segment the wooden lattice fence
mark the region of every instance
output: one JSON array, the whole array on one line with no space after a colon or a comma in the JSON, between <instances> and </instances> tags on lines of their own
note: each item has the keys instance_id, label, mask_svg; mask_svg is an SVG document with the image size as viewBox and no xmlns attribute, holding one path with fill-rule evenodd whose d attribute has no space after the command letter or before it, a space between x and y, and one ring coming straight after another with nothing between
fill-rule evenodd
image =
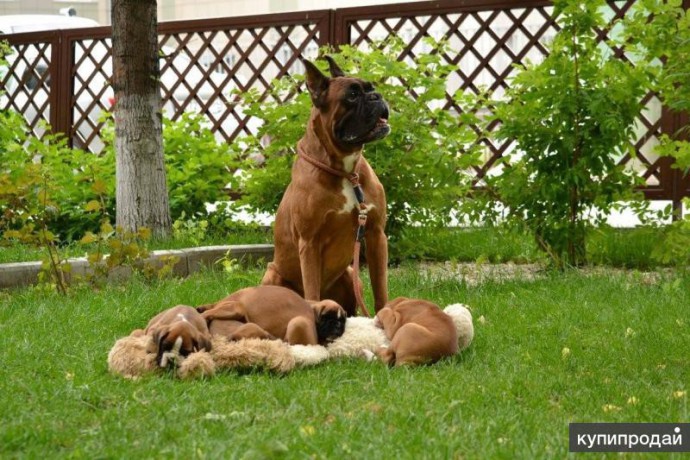
<instances>
[{"instance_id":1,"label":"wooden lattice fence","mask_svg":"<svg viewBox=\"0 0 690 460\"><path fill-rule=\"evenodd\" d=\"M515 71L513 64L543 59L547 52L547 43L559 28L551 17L552 7L549 1L443 0L439 1L246 17L161 23L159 27L161 51L161 87L165 115L175 120L188 111L204 114L219 140L229 142L258 128L258 121L243 113L235 93L253 88L265 95L273 78L303 71L299 57L316 58L320 46L350 44L363 49L392 35L401 37L407 45L399 57L406 60L429 51L423 37L443 38L451 45L443 57L447 62L459 65L459 70L446 82L449 95L459 89L476 92L481 88L491 90L497 99L505 92ZM5 94L0 101L3 108L9 107L23 113L32 130L40 136L47 121L54 131L66 133L73 145L98 153L102 150L103 113L112 106L111 73L111 31L109 27L92 28L17 34L5 36L17 52L8 69L0 78ZM687 117L666 111L656 96L650 93L644 99L646 108L637 119L636 157L624 156L619 160L646 179L645 195L650 199L678 201L690 193L690 180L672 167L669 158L659 158L653 151L662 133L674 133L687 122ZM484 164L473 171L478 185L500 157L512 148L512 143L486 139ZM612 20L626 14L635 0L609 1L609 16ZM445 109L459 110L449 96ZM609 30L600 30L599 35L602 40L608 37ZM613 53L625 58L621 50L612 49Z\"/></svg>"}]
</instances>

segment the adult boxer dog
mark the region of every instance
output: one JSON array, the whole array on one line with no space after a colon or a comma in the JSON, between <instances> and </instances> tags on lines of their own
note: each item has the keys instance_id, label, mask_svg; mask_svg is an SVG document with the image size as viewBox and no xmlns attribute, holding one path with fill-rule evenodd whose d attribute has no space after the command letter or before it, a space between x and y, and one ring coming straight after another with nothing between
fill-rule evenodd
<instances>
[{"instance_id":1,"label":"adult boxer dog","mask_svg":"<svg viewBox=\"0 0 690 460\"><path fill-rule=\"evenodd\" d=\"M331 58L327 58L330 67L331 79L322 74L314 64L305 60L307 86L313 106L305 134L297 144L298 157L293 165L291 179L276 214L274 232L275 255L262 280L262 284L284 286L294 290L308 300L333 299L351 315L356 313L357 301L354 293L352 260L361 213L366 215L365 234L366 254L374 295L376 312L387 303L387 240L384 230L386 219L386 205L384 189L373 170L363 156L363 146L367 143L383 138L391 131L388 123L389 109L381 95L376 92L372 84L357 78L347 77ZM364 203L360 206L353 185L354 173L363 192Z\"/></svg>"},{"instance_id":2,"label":"adult boxer dog","mask_svg":"<svg viewBox=\"0 0 690 460\"><path fill-rule=\"evenodd\" d=\"M454 355L458 350L457 329L451 317L442 311L437 305L424 300L399 297L392 301L376 314L375 324L383 329L391 344L386 348L381 348L378 353L379 358L388 365L394 366L433 363L444 357Z\"/></svg>"},{"instance_id":3,"label":"adult boxer dog","mask_svg":"<svg viewBox=\"0 0 690 460\"><path fill-rule=\"evenodd\" d=\"M326 300L310 303L291 290L277 286L258 286L240 290L216 303L197 307L202 316L207 322L212 333L224 335L230 340L238 340L243 338L282 339L290 344L309 345L325 345L343 334L345 326L346 314L342 307L332 300Z\"/></svg>"},{"instance_id":4,"label":"adult boxer dog","mask_svg":"<svg viewBox=\"0 0 690 460\"><path fill-rule=\"evenodd\" d=\"M180 305L159 313L149 321L144 333L152 336L156 347L156 361L160 367L166 367L171 353L186 356L193 352L204 350L211 351L211 336L204 318L192 307Z\"/></svg>"}]
</instances>

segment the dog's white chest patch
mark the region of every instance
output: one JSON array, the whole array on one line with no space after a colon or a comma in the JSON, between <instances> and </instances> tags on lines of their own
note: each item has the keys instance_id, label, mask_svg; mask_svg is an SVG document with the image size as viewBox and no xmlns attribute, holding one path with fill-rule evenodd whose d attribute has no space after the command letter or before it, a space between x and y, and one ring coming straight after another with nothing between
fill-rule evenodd
<instances>
[{"instance_id":1,"label":"dog's white chest patch","mask_svg":"<svg viewBox=\"0 0 690 460\"><path fill-rule=\"evenodd\" d=\"M350 213L354 209L358 208L358 202L352 185L348 179L344 178L342 180L342 187L341 192L346 200L343 206L340 211L342 213ZM366 209L368 211L375 207L373 204L365 203ZM365 199L366 202L366 196Z\"/></svg>"},{"instance_id":2,"label":"dog's white chest patch","mask_svg":"<svg viewBox=\"0 0 690 460\"><path fill-rule=\"evenodd\" d=\"M344 171L348 172L348 173L352 172L355 166L355 164L360 157L360 155L358 154L352 154L342 158Z\"/></svg>"}]
</instances>

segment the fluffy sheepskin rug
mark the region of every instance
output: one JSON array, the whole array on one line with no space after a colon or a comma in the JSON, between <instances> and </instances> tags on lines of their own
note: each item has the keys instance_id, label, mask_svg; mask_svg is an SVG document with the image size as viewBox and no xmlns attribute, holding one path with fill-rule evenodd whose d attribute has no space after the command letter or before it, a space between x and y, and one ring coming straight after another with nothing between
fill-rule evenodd
<instances>
[{"instance_id":1,"label":"fluffy sheepskin rug","mask_svg":"<svg viewBox=\"0 0 690 460\"><path fill-rule=\"evenodd\" d=\"M283 373L290 372L295 366L295 361L288 344L281 341L272 341L257 339L245 339L231 343L223 337L215 336L212 341L212 352L201 351L191 354L185 358L178 356L171 356L171 361L175 363L177 375L181 378L196 378L214 375L217 370L224 369L241 369L258 368ZM150 373L163 371L157 365L155 360L156 354L155 345L150 335L126 336L116 341L108 356L108 367L110 371L126 378L136 378Z\"/></svg>"},{"instance_id":2,"label":"fluffy sheepskin rug","mask_svg":"<svg viewBox=\"0 0 690 460\"><path fill-rule=\"evenodd\" d=\"M213 338L211 352L203 351L191 354L185 358L177 356L171 357L176 365L176 373L180 378L187 379L214 375L217 370L224 369L256 368L282 373L290 372L295 366L308 366L317 364L331 358L348 357L361 357L369 360L374 359L376 350L389 344L382 329L377 328L374 324L374 318L352 317L347 320L344 334L326 347L320 346L311 346L289 345L285 342L273 340L248 339L232 342L217 336ZM118 339L108 355L108 366L110 371L126 378L134 378L162 370L155 363L155 345L150 335L132 335ZM473 340L474 332L471 312L463 304L453 304L443 310L453 318L458 331L459 352L466 349Z\"/></svg>"},{"instance_id":3,"label":"fluffy sheepskin rug","mask_svg":"<svg viewBox=\"0 0 690 460\"><path fill-rule=\"evenodd\" d=\"M117 340L108 355L108 366L111 371L126 378L135 378L155 371L157 367L155 360L156 358L154 342L152 337L147 335L131 335Z\"/></svg>"},{"instance_id":4,"label":"fluffy sheepskin rug","mask_svg":"<svg viewBox=\"0 0 690 460\"><path fill-rule=\"evenodd\" d=\"M334 341L326 347L320 346L291 346L290 349L298 366L314 365L331 358L346 357L360 357L370 360L375 359L375 353L379 348L390 344L382 329L375 327L375 318L355 317L347 318L345 330L342 336ZM474 332L471 311L463 304L452 304L445 308L444 312L452 317L458 332L458 352L467 348L473 340Z\"/></svg>"}]
</instances>

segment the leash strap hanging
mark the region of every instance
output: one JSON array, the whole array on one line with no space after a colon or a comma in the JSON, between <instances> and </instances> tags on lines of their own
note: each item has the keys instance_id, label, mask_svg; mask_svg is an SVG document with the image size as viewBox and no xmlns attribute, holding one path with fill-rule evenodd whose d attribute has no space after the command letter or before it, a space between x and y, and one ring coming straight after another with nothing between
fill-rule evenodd
<instances>
[{"instance_id":1,"label":"leash strap hanging","mask_svg":"<svg viewBox=\"0 0 690 460\"><path fill-rule=\"evenodd\" d=\"M359 205L358 226L356 233L356 237L353 258L353 277L354 293L358 306L364 317L370 317L370 315L364 301L363 294L363 284L360 277L360 268L359 263L361 247L361 243L365 235L367 219L368 208L366 207L364 194L357 177L357 181L353 183L353 188Z\"/></svg>"}]
</instances>

